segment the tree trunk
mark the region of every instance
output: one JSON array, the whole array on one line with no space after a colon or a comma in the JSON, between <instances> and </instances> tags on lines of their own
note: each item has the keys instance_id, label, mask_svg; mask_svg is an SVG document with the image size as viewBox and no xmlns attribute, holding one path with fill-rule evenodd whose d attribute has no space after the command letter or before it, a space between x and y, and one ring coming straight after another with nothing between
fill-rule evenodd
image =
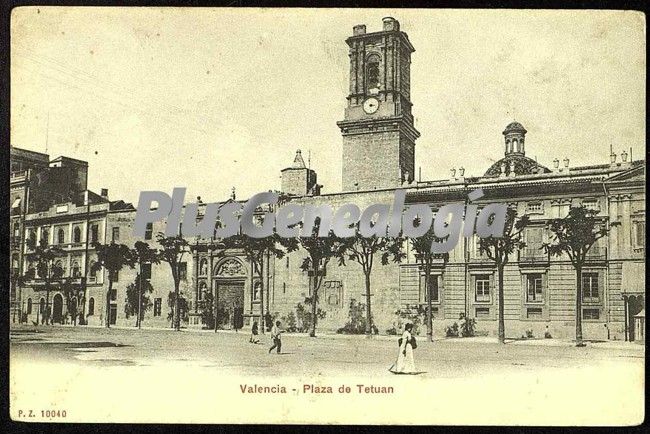
<instances>
[{"instance_id":1,"label":"tree trunk","mask_svg":"<svg viewBox=\"0 0 650 434\"><path fill-rule=\"evenodd\" d=\"M427 296L427 338L429 342L433 342L433 324L432 309L431 278L430 274L431 272L431 266L428 262L425 266L425 289Z\"/></svg>"},{"instance_id":2,"label":"tree trunk","mask_svg":"<svg viewBox=\"0 0 650 434\"><path fill-rule=\"evenodd\" d=\"M51 325L51 316L49 310L49 297L50 293L49 284L50 283L46 284L46 297L45 310L43 314L43 322L47 325Z\"/></svg>"},{"instance_id":3,"label":"tree trunk","mask_svg":"<svg viewBox=\"0 0 650 434\"><path fill-rule=\"evenodd\" d=\"M143 280L142 271L142 264L140 264L139 267L139 275L138 296L138 302L137 319L136 324L138 329L141 329L141 323L142 315L141 317L142 297L142 278Z\"/></svg>"},{"instance_id":4,"label":"tree trunk","mask_svg":"<svg viewBox=\"0 0 650 434\"><path fill-rule=\"evenodd\" d=\"M175 305L174 309L175 313L174 318L174 327L176 331L180 331L180 314L179 289L179 285L180 283L178 279L175 279L174 286L175 284Z\"/></svg>"},{"instance_id":5,"label":"tree trunk","mask_svg":"<svg viewBox=\"0 0 650 434\"><path fill-rule=\"evenodd\" d=\"M582 332L582 310L581 283L582 279L581 272L581 266L576 266L576 279L577 283L576 298L576 346L584 346Z\"/></svg>"},{"instance_id":6,"label":"tree trunk","mask_svg":"<svg viewBox=\"0 0 650 434\"><path fill-rule=\"evenodd\" d=\"M112 283L113 285L112 279L109 278L109 284L106 297L106 306L105 310L106 314L106 325L105 323L106 328L110 328L110 299L112 291Z\"/></svg>"},{"instance_id":7,"label":"tree trunk","mask_svg":"<svg viewBox=\"0 0 650 434\"><path fill-rule=\"evenodd\" d=\"M498 339L499 343L505 343L505 333L504 310L504 264L498 264L498 329Z\"/></svg>"},{"instance_id":8,"label":"tree trunk","mask_svg":"<svg viewBox=\"0 0 650 434\"><path fill-rule=\"evenodd\" d=\"M370 285L371 287L370 271L364 271L365 277L366 300L367 310L366 308L367 322L367 326L366 335L372 335L372 323L371 304Z\"/></svg>"},{"instance_id":9,"label":"tree trunk","mask_svg":"<svg viewBox=\"0 0 650 434\"><path fill-rule=\"evenodd\" d=\"M310 337L316 337L316 329L317 319L316 315L317 309L317 301L316 286L316 282L317 276L312 277L312 296L311 300L312 310L312 325L310 333Z\"/></svg>"},{"instance_id":10,"label":"tree trunk","mask_svg":"<svg viewBox=\"0 0 650 434\"><path fill-rule=\"evenodd\" d=\"M260 320L259 324L261 324L261 333L265 334L266 324L264 313L264 288L265 286L263 280L263 265L259 267L259 273L258 275L260 283Z\"/></svg>"}]
</instances>

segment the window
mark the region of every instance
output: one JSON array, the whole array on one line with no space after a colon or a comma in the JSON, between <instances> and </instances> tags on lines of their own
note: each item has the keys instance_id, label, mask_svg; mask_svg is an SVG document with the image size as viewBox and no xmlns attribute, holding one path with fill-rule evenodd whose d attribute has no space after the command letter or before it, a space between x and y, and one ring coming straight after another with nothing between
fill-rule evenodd
<instances>
[{"instance_id":1,"label":"window","mask_svg":"<svg viewBox=\"0 0 650 434\"><path fill-rule=\"evenodd\" d=\"M31 243L36 244L36 238L37 240L36 232L32 229L30 229L29 232L29 239Z\"/></svg>"},{"instance_id":2,"label":"window","mask_svg":"<svg viewBox=\"0 0 650 434\"><path fill-rule=\"evenodd\" d=\"M112 241L114 242L118 242L120 237L120 228L118 227L113 227L112 230Z\"/></svg>"},{"instance_id":3,"label":"window","mask_svg":"<svg viewBox=\"0 0 650 434\"><path fill-rule=\"evenodd\" d=\"M582 296L584 302L599 302L598 273L582 273Z\"/></svg>"},{"instance_id":4,"label":"window","mask_svg":"<svg viewBox=\"0 0 650 434\"><path fill-rule=\"evenodd\" d=\"M151 273L152 267L151 263L144 263L141 265L142 269L142 278L145 279L151 279Z\"/></svg>"},{"instance_id":5,"label":"window","mask_svg":"<svg viewBox=\"0 0 650 434\"><path fill-rule=\"evenodd\" d=\"M89 300L88 307L88 316L94 315L94 310L95 302L94 298L91 297Z\"/></svg>"},{"instance_id":6,"label":"window","mask_svg":"<svg viewBox=\"0 0 650 434\"><path fill-rule=\"evenodd\" d=\"M208 260L204 258L200 260L200 275L202 276L206 276L208 273Z\"/></svg>"},{"instance_id":7,"label":"window","mask_svg":"<svg viewBox=\"0 0 650 434\"><path fill-rule=\"evenodd\" d=\"M60 276L64 276L66 274L66 270L62 261L61 260L57 260L54 265L53 270L51 271L53 276L54 276L60 272Z\"/></svg>"},{"instance_id":8,"label":"window","mask_svg":"<svg viewBox=\"0 0 650 434\"><path fill-rule=\"evenodd\" d=\"M162 304L162 298L155 298L154 300L153 313L154 317L159 316L161 316Z\"/></svg>"},{"instance_id":9,"label":"window","mask_svg":"<svg viewBox=\"0 0 650 434\"><path fill-rule=\"evenodd\" d=\"M286 267L288 270L289 266L289 257L287 254L286 261Z\"/></svg>"},{"instance_id":10,"label":"window","mask_svg":"<svg viewBox=\"0 0 650 434\"><path fill-rule=\"evenodd\" d=\"M283 282L283 294L286 294L286 282Z\"/></svg>"},{"instance_id":11,"label":"window","mask_svg":"<svg viewBox=\"0 0 650 434\"><path fill-rule=\"evenodd\" d=\"M116 288L112 288L110 294L110 299L111 301L115 301L117 298L117 290Z\"/></svg>"},{"instance_id":12,"label":"window","mask_svg":"<svg viewBox=\"0 0 650 434\"><path fill-rule=\"evenodd\" d=\"M598 320L600 315L600 309L594 308L586 308L588 309L583 309L583 319L588 320Z\"/></svg>"},{"instance_id":13,"label":"window","mask_svg":"<svg viewBox=\"0 0 650 434\"><path fill-rule=\"evenodd\" d=\"M489 308L485 307L477 307L475 310L475 317L478 318L484 318L489 317Z\"/></svg>"},{"instance_id":14,"label":"window","mask_svg":"<svg viewBox=\"0 0 650 434\"><path fill-rule=\"evenodd\" d=\"M180 262L178 265L178 275L180 280L186 280L187 278L187 263L185 262Z\"/></svg>"},{"instance_id":15,"label":"window","mask_svg":"<svg viewBox=\"0 0 650 434\"><path fill-rule=\"evenodd\" d=\"M526 209L527 213L542 213L543 211L543 207L542 202L529 202L527 203L527 207Z\"/></svg>"},{"instance_id":16,"label":"window","mask_svg":"<svg viewBox=\"0 0 650 434\"><path fill-rule=\"evenodd\" d=\"M91 278L96 278L96 274L95 265L96 261L92 260L91 259L89 266L89 273Z\"/></svg>"},{"instance_id":17,"label":"window","mask_svg":"<svg viewBox=\"0 0 650 434\"><path fill-rule=\"evenodd\" d=\"M425 290L425 277L423 274L420 279L420 300L424 303L428 303L428 296L430 292L432 296L432 302L439 302L439 275L430 275L429 279L430 291Z\"/></svg>"},{"instance_id":18,"label":"window","mask_svg":"<svg viewBox=\"0 0 650 434\"><path fill-rule=\"evenodd\" d=\"M43 298L41 298L39 302L39 313L42 314L45 310L45 299Z\"/></svg>"},{"instance_id":19,"label":"window","mask_svg":"<svg viewBox=\"0 0 650 434\"><path fill-rule=\"evenodd\" d=\"M153 235L153 223L147 223L146 226L144 238L146 240L151 240Z\"/></svg>"},{"instance_id":20,"label":"window","mask_svg":"<svg viewBox=\"0 0 650 434\"><path fill-rule=\"evenodd\" d=\"M99 225L97 224L93 224L91 227L91 242L98 242L99 238Z\"/></svg>"},{"instance_id":21,"label":"window","mask_svg":"<svg viewBox=\"0 0 650 434\"><path fill-rule=\"evenodd\" d=\"M253 301L259 301L260 295L261 286L261 282L256 280L253 286Z\"/></svg>"},{"instance_id":22,"label":"window","mask_svg":"<svg viewBox=\"0 0 650 434\"><path fill-rule=\"evenodd\" d=\"M635 247L645 247L645 221L638 221L633 223L633 231L634 237L633 235Z\"/></svg>"},{"instance_id":23,"label":"window","mask_svg":"<svg viewBox=\"0 0 650 434\"><path fill-rule=\"evenodd\" d=\"M27 312L25 313L29 314L27 315L32 314L32 299L30 298L28 298L27 303Z\"/></svg>"},{"instance_id":24,"label":"window","mask_svg":"<svg viewBox=\"0 0 650 434\"><path fill-rule=\"evenodd\" d=\"M60 244L64 244L65 242L65 233L64 229L60 228L59 227L57 234L57 243Z\"/></svg>"},{"instance_id":25,"label":"window","mask_svg":"<svg viewBox=\"0 0 650 434\"><path fill-rule=\"evenodd\" d=\"M543 242L543 234L544 228L540 227L531 227L525 229L525 234L524 240L526 244L523 251L523 255L525 258L542 257L547 256L542 248Z\"/></svg>"},{"instance_id":26,"label":"window","mask_svg":"<svg viewBox=\"0 0 650 434\"><path fill-rule=\"evenodd\" d=\"M73 242L76 243L80 243L81 241L81 230L79 227L75 227L73 233Z\"/></svg>"},{"instance_id":27,"label":"window","mask_svg":"<svg viewBox=\"0 0 650 434\"><path fill-rule=\"evenodd\" d=\"M41 235L41 239L45 241L45 243L49 244L49 231L46 229L42 229Z\"/></svg>"},{"instance_id":28,"label":"window","mask_svg":"<svg viewBox=\"0 0 650 434\"><path fill-rule=\"evenodd\" d=\"M543 281L541 273L535 273L526 275L526 301L529 303L534 303L543 302Z\"/></svg>"},{"instance_id":29,"label":"window","mask_svg":"<svg viewBox=\"0 0 650 434\"><path fill-rule=\"evenodd\" d=\"M542 308L540 307L531 307L527 308L527 318L536 319L541 319L542 317Z\"/></svg>"},{"instance_id":30,"label":"window","mask_svg":"<svg viewBox=\"0 0 650 434\"><path fill-rule=\"evenodd\" d=\"M115 270L111 273L108 273L112 275L112 281L115 282L119 282L119 270Z\"/></svg>"},{"instance_id":31,"label":"window","mask_svg":"<svg viewBox=\"0 0 650 434\"><path fill-rule=\"evenodd\" d=\"M15 222L13 227L14 229L14 235L15 237L19 237L20 235L20 226L19 222Z\"/></svg>"},{"instance_id":32,"label":"window","mask_svg":"<svg viewBox=\"0 0 650 434\"><path fill-rule=\"evenodd\" d=\"M490 275L477 275L475 278L475 300L478 302L491 302L490 291Z\"/></svg>"},{"instance_id":33,"label":"window","mask_svg":"<svg viewBox=\"0 0 650 434\"><path fill-rule=\"evenodd\" d=\"M72 277L76 278L81 276L80 267L80 266L79 262L75 260L72 264Z\"/></svg>"}]
</instances>

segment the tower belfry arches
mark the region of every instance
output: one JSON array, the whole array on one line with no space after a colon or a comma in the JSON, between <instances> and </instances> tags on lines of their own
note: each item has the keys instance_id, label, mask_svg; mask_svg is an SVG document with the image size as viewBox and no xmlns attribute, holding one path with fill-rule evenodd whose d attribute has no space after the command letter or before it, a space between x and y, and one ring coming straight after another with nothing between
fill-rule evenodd
<instances>
[{"instance_id":1,"label":"tower belfry arches","mask_svg":"<svg viewBox=\"0 0 650 434\"><path fill-rule=\"evenodd\" d=\"M411 110L410 89L410 73L411 55L415 51L406 34L400 30L399 22L390 16L382 20L382 29L368 34L365 24L354 26L353 35L346 40L349 47L350 69L348 101L343 120L337 123L343 136L342 164L342 186L344 191L367 190L386 188L395 188L414 181L415 167L415 142L420 134L415 127Z\"/></svg>"}]
</instances>

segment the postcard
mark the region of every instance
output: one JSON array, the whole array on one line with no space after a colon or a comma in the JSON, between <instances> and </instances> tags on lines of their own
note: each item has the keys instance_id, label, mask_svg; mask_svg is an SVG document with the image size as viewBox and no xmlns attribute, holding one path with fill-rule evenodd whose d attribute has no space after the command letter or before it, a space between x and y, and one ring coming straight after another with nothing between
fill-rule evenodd
<instances>
[{"instance_id":1,"label":"postcard","mask_svg":"<svg viewBox=\"0 0 650 434\"><path fill-rule=\"evenodd\" d=\"M55 7L16 7L11 14L10 274L10 416L17 422L63 422L269 424L629 426L644 421L646 166L646 21L643 12L604 10L511 10Z\"/></svg>"}]
</instances>

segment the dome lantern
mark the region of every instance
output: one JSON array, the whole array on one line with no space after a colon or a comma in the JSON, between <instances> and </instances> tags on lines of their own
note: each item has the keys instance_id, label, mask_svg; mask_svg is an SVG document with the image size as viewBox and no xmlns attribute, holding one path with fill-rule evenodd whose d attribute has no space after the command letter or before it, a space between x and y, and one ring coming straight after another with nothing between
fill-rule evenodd
<instances>
[{"instance_id":1,"label":"dome lantern","mask_svg":"<svg viewBox=\"0 0 650 434\"><path fill-rule=\"evenodd\" d=\"M505 156L516 154L524 156L525 152L524 144L527 131L520 123L514 121L508 125L503 132L505 143Z\"/></svg>"}]
</instances>

